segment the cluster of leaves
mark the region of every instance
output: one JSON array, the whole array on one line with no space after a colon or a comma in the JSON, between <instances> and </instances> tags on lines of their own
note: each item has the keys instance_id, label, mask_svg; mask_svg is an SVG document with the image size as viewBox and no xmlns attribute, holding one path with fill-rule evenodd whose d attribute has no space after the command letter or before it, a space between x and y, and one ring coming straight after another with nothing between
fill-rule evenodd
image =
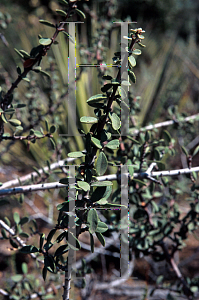
<instances>
[{"instance_id":1,"label":"cluster of leaves","mask_svg":"<svg viewBox=\"0 0 199 300\"><path fill-rule=\"evenodd\" d=\"M17 300L24 299L28 299L30 294L33 295L39 295L40 299L52 299L53 295L53 290L50 294L46 291L48 290L41 287L40 279L38 278L35 279L35 276L32 274L28 274L28 267L26 263L22 263L22 274L19 274L11 276L11 286L12 294L9 299Z\"/></svg>"}]
</instances>

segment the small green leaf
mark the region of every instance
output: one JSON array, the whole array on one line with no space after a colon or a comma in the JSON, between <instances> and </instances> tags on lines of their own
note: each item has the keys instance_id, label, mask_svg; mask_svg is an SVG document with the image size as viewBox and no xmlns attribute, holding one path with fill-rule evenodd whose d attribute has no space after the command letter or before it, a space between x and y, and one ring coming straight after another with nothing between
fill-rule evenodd
<instances>
[{"instance_id":1,"label":"small green leaf","mask_svg":"<svg viewBox=\"0 0 199 300\"><path fill-rule=\"evenodd\" d=\"M66 12L62 10L56 9L56 12L60 15L66 17L67 17L67 13Z\"/></svg>"},{"instance_id":2,"label":"small green leaf","mask_svg":"<svg viewBox=\"0 0 199 300\"><path fill-rule=\"evenodd\" d=\"M40 73L41 74L49 78L51 78L50 74L43 70L41 70Z\"/></svg>"},{"instance_id":3,"label":"small green leaf","mask_svg":"<svg viewBox=\"0 0 199 300\"><path fill-rule=\"evenodd\" d=\"M137 55L141 55L141 53L142 53L140 49L134 49L132 53L132 54Z\"/></svg>"},{"instance_id":4,"label":"small green leaf","mask_svg":"<svg viewBox=\"0 0 199 300\"><path fill-rule=\"evenodd\" d=\"M15 109L13 108L9 108L5 110L4 113L8 114L12 114L15 113Z\"/></svg>"},{"instance_id":5,"label":"small green leaf","mask_svg":"<svg viewBox=\"0 0 199 300\"><path fill-rule=\"evenodd\" d=\"M181 146L181 148L184 154L188 157L189 153L188 155L188 152L184 146Z\"/></svg>"},{"instance_id":6,"label":"small green leaf","mask_svg":"<svg viewBox=\"0 0 199 300\"><path fill-rule=\"evenodd\" d=\"M39 175L37 176L41 176L41 175L38 169L34 166L33 167L34 171Z\"/></svg>"},{"instance_id":7,"label":"small green leaf","mask_svg":"<svg viewBox=\"0 0 199 300\"><path fill-rule=\"evenodd\" d=\"M3 114L1 114L1 117L4 123L8 123L6 116Z\"/></svg>"},{"instance_id":8,"label":"small green leaf","mask_svg":"<svg viewBox=\"0 0 199 300\"><path fill-rule=\"evenodd\" d=\"M22 72L19 66L17 66L17 71L18 75L21 75Z\"/></svg>"},{"instance_id":9,"label":"small green leaf","mask_svg":"<svg viewBox=\"0 0 199 300\"><path fill-rule=\"evenodd\" d=\"M65 201L57 205L57 210L60 211L64 211L69 212L69 201Z\"/></svg>"},{"instance_id":10,"label":"small green leaf","mask_svg":"<svg viewBox=\"0 0 199 300\"><path fill-rule=\"evenodd\" d=\"M47 26L55 28L56 26L52 23L46 20L39 20L39 22Z\"/></svg>"},{"instance_id":11,"label":"small green leaf","mask_svg":"<svg viewBox=\"0 0 199 300\"><path fill-rule=\"evenodd\" d=\"M45 266L48 270L49 271L53 273L54 273L55 269L55 263L53 257L50 255L46 256L44 258L44 264Z\"/></svg>"},{"instance_id":12,"label":"small green leaf","mask_svg":"<svg viewBox=\"0 0 199 300\"><path fill-rule=\"evenodd\" d=\"M90 105L94 103L97 103L101 101L105 101L107 98L107 96L103 94L97 94L97 95L90 97L86 102Z\"/></svg>"},{"instance_id":13,"label":"small green leaf","mask_svg":"<svg viewBox=\"0 0 199 300\"><path fill-rule=\"evenodd\" d=\"M115 139L111 141L106 144L105 147L109 148L110 149L115 150L119 147L120 143L119 140Z\"/></svg>"},{"instance_id":14,"label":"small green leaf","mask_svg":"<svg viewBox=\"0 0 199 300\"><path fill-rule=\"evenodd\" d=\"M51 44L52 43L52 39L48 38L41 38L39 41L39 43L43 46L47 46Z\"/></svg>"},{"instance_id":15,"label":"small green leaf","mask_svg":"<svg viewBox=\"0 0 199 300\"><path fill-rule=\"evenodd\" d=\"M44 46L43 45L39 45L37 46L32 48L30 52L30 56L33 57L35 57L43 50Z\"/></svg>"},{"instance_id":16,"label":"small green leaf","mask_svg":"<svg viewBox=\"0 0 199 300\"><path fill-rule=\"evenodd\" d=\"M78 158L83 157L86 155L80 151L75 151L77 152L72 152L68 153L68 157L74 158Z\"/></svg>"},{"instance_id":17,"label":"small green leaf","mask_svg":"<svg viewBox=\"0 0 199 300\"><path fill-rule=\"evenodd\" d=\"M75 10L79 16L84 18L85 20L86 18L86 17L84 13L80 10L79 9L75 9Z\"/></svg>"},{"instance_id":18,"label":"small green leaf","mask_svg":"<svg viewBox=\"0 0 199 300\"><path fill-rule=\"evenodd\" d=\"M196 172L192 172L192 175L195 181L197 180L197 173Z\"/></svg>"},{"instance_id":19,"label":"small green leaf","mask_svg":"<svg viewBox=\"0 0 199 300\"><path fill-rule=\"evenodd\" d=\"M105 246L105 241L104 237L100 232L96 232L96 235L98 239L102 245L103 246Z\"/></svg>"},{"instance_id":20,"label":"small green leaf","mask_svg":"<svg viewBox=\"0 0 199 300\"><path fill-rule=\"evenodd\" d=\"M63 232L57 237L56 242L59 243L66 237L67 233L68 232L63 231L65 232Z\"/></svg>"},{"instance_id":21,"label":"small green leaf","mask_svg":"<svg viewBox=\"0 0 199 300\"><path fill-rule=\"evenodd\" d=\"M154 152L154 157L158 162L161 158L161 154L159 150L157 149L155 149Z\"/></svg>"},{"instance_id":22,"label":"small green leaf","mask_svg":"<svg viewBox=\"0 0 199 300\"><path fill-rule=\"evenodd\" d=\"M113 114L109 113L109 116L111 120L113 129L116 130L117 130L121 127L121 123L120 119L117 114L113 113L111 113Z\"/></svg>"},{"instance_id":23,"label":"small green leaf","mask_svg":"<svg viewBox=\"0 0 199 300\"><path fill-rule=\"evenodd\" d=\"M68 184L68 180L70 179L67 178L63 178L59 180L59 183L66 184Z\"/></svg>"},{"instance_id":24,"label":"small green leaf","mask_svg":"<svg viewBox=\"0 0 199 300\"><path fill-rule=\"evenodd\" d=\"M165 276L162 275L158 276L158 277L156 281L157 286L158 285L161 284L164 278L164 277Z\"/></svg>"},{"instance_id":25,"label":"small green leaf","mask_svg":"<svg viewBox=\"0 0 199 300\"><path fill-rule=\"evenodd\" d=\"M84 116L80 118L80 122L82 123L91 124L99 122L98 121L98 119L94 117L90 117Z\"/></svg>"},{"instance_id":26,"label":"small green leaf","mask_svg":"<svg viewBox=\"0 0 199 300\"><path fill-rule=\"evenodd\" d=\"M81 181L77 181L77 183L78 187L85 191L86 192L90 190L90 186L87 182Z\"/></svg>"},{"instance_id":27,"label":"small green leaf","mask_svg":"<svg viewBox=\"0 0 199 300\"><path fill-rule=\"evenodd\" d=\"M3 135L3 139L5 137L10 137L12 135L9 133L4 133ZM16 126L16 128L17 128L17 127Z\"/></svg>"},{"instance_id":28,"label":"small green leaf","mask_svg":"<svg viewBox=\"0 0 199 300\"><path fill-rule=\"evenodd\" d=\"M68 244L67 244L60 246L55 252L54 256L56 257L62 255L67 252L69 251L69 247Z\"/></svg>"},{"instance_id":29,"label":"small green leaf","mask_svg":"<svg viewBox=\"0 0 199 300\"><path fill-rule=\"evenodd\" d=\"M61 31L62 33L66 35L69 40L74 44L75 44L75 40L69 33L65 31Z\"/></svg>"},{"instance_id":30,"label":"small green leaf","mask_svg":"<svg viewBox=\"0 0 199 300\"><path fill-rule=\"evenodd\" d=\"M150 131L146 131L145 136L145 141L149 142L148 141L150 140L151 136L151 135Z\"/></svg>"},{"instance_id":31,"label":"small green leaf","mask_svg":"<svg viewBox=\"0 0 199 300\"><path fill-rule=\"evenodd\" d=\"M45 241L45 235L43 232L40 236L40 249L42 249L44 241Z\"/></svg>"},{"instance_id":32,"label":"small green leaf","mask_svg":"<svg viewBox=\"0 0 199 300\"><path fill-rule=\"evenodd\" d=\"M136 83L136 77L133 71L129 70L128 73L130 80L134 83Z\"/></svg>"},{"instance_id":33,"label":"small green leaf","mask_svg":"<svg viewBox=\"0 0 199 300\"><path fill-rule=\"evenodd\" d=\"M70 232L68 232L68 240L66 237L69 247L76 251L77 250L81 249L81 246L79 240ZM70 242L69 244L69 239L71 243L71 239L75 240L74 241L74 243L72 240L72 245Z\"/></svg>"},{"instance_id":34,"label":"small green leaf","mask_svg":"<svg viewBox=\"0 0 199 300\"><path fill-rule=\"evenodd\" d=\"M23 247L20 249L20 252L25 253L34 253L39 252L39 249L32 245L28 245Z\"/></svg>"},{"instance_id":35,"label":"small green leaf","mask_svg":"<svg viewBox=\"0 0 199 300\"><path fill-rule=\"evenodd\" d=\"M98 217L96 209L90 209L87 216L87 222L89 225L88 224L89 228L89 232L92 234L96 231L98 224Z\"/></svg>"},{"instance_id":36,"label":"small green leaf","mask_svg":"<svg viewBox=\"0 0 199 300\"><path fill-rule=\"evenodd\" d=\"M198 292L198 286L191 286L190 290L194 293Z\"/></svg>"},{"instance_id":37,"label":"small green leaf","mask_svg":"<svg viewBox=\"0 0 199 300\"><path fill-rule=\"evenodd\" d=\"M7 232L3 227L1 230L1 232L3 239L8 239Z\"/></svg>"},{"instance_id":38,"label":"small green leaf","mask_svg":"<svg viewBox=\"0 0 199 300\"><path fill-rule=\"evenodd\" d=\"M31 57L30 54L23 50L19 50L19 52L23 55L25 59L29 59Z\"/></svg>"},{"instance_id":39,"label":"small green leaf","mask_svg":"<svg viewBox=\"0 0 199 300\"><path fill-rule=\"evenodd\" d=\"M103 175L106 171L108 166L108 162L105 154L103 153L105 152L100 152L100 153L97 160L96 166L96 170L99 176Z\"/></svg>"},{"instance_id":40,"label":"small green leaf","mask_svg":"<svg viewBox=\"0 0 199 300\"><path fill-rule=\"evenodd\" d=\"M138 45L143 48L147 47L145 46L147 45L145 45L140 42L138 42Z\"/></svg>"},{"instance_id":41,"label":"small green leaf","mask_svg":"<svg viewBox=\"0 0 199 300\"><path fill-rule=\"evenodd\" d=\"M23 279L23 275L22 274L19 274L11 276L11 280L12 280L17 283L18 282L19 282Z\"/></svg>"},{"instance_id":42,"label":"small green leaf","mask_svg":"<svg viewBox=\"0 0 199 300\"><path fill-rule=\"evenodd\" d=\"M154 214L155 213L159 212L159 208L155 201L151 201L151 202L153 209Z\"/></svg>"},{"instance_id":43,"label":"small green leaf","mask_svg":"<svg viewBox=\"0 0 199 300\"><path fill-rule=\"evenodd\" d=\"M49 127L48 122L49 121L45 120L46 131L49 132Z\"/></svg>"},{"instance_id":44,"label":"small green leaf","mask_svg":"<svg viewBox=\"0 0 199 300\"><path fill-rule=\"evenodd\" d=\"M41 67L40 66L36 66L36 67L33 68L35 69L31 69L37 73L40 73L41 71Z\"/></svg>"},{"instance_id":45,"label":"small green leaf","mask_svg":"<svg viewBox=\"0 0 199 300\"><path fill-rule=\"evenodd\" d=\"M110 87L111 89L113 85L110 83L106 84L101 88L102 93L103 92L104 93L110 89Z\"/></svg>"},{"instance_id":46,"label":"small green leaf","mask_svg":"<svg viewBox=\"0 0 199 300\"><path fill-rule=\"evenodd\" d=\"M18 104L13 104L13 107L16 108L22 108L26 107L26 104L20 103Z\"/></svg>"},{"instance_id":47,"label":"small green leaf","mask_svg":"<svg viewBox=\"0 0 199 300\"><path fill-rule=\"evenodd\" d=\"M18 245L15 240L10 238L10 243L12 247L17 249L18 247Z\"/></svg>"},{"instance_id":48,"label":"small green leaf","mask_svg":"<svg viewBox=\"0 0 199 300\"><path fill-rule=\"evenodd\" d=\"M108 203L108 200L104 198L100 199L100 200L95 203L99 205L104 205Z\"/></svg>"},{"instance_id":49,"label":"small green leaf","mask_svg":"<svg viewBox=\"0 0 199 300\"><path fill-rule=\"evenodd\" d=\"M42 276L45 282L47 274L47 269L44 265L44 267L42 271Z\"/></svg>"},{"instance_id":50,"label":"small green leaf","mask_svg":"<svg viewBox=\"0 0 199 300\"><path fill-rule=\"evenodd\" d=\"M112 190L112 186L99 186L101 187L97 187L92 194L90 199L92 203L93 202L99 201L103 199L107 200L111 194Z\"/></svg>"},{"instance_id":51,"label":"small green leaf","mask_svg":"<svg viewBox=\"0 0 199 300\"><path fill-rule=\"evenodd\" d=\"M134 169L132 165L130 165L132 164L128 165L128 170L131 177L132 178L134 174Z\"/></svg>"},{"instance_id":52,"label":"small green leaf","mask_svg":"<svg viewBox=\"0 0 199 300\"><path fill-rule=\"evenodd\" d=\"M195 226L193 222L190 222L187 227L188 227L189 232L190 231L193 231L195 228Z\"/></svg>"},{"instance_id":53,"label":"small green leaf","mask_svg":"<svg viewBox=\"0 0 199 300\"><path fill-rule=\"evenodd\" d=\"M22 270L23 274L27 274L28 272L28 267L26 263L24 262L23 261L21 268L22 266Z\"/></svg>"},{"instance_id":54,"label":"small green leaf","mask_svg":"<svg viewBox=\"0 0 199 300\"><path fill-rule=\"evenodd\" d=\"M35 136L40 138L44 136L40 131L36 130L35 129L34 134Z\"/></svg>"},{"instance_id":55,"label":"small green leaf","mask_svg":"<svg viewBox=\"0 0 199 300\"><path fill-rule=\"evenodd\" d=\"M20 232L19 235L20 237L25 238L29 238L29 234L25 232Z\"/></svg>"},{"instance_id":56,"label":"small green leaf","mask_svg":"<svg viewBox=\"0 0 199 300\"><path fill-rule=\"evenodd\" d=\"M56 147L56 146L54 141L51 137L49 140L50 140L52 148L53 148L54 151Z\"/></svg>"},{"instance_id":57,"label":"small green leaf","mask_svg":"<svg viewBox=\"0 0 199 300\"><path fill-rule=\"evenodd\" d=\"M23 77L22 79L27 82L29 83L30 81L27 77Z\"/></svg>"},{"instance_id":58,"label":"small green leaf","mask_svg":"<svg viewBox=\"0 0 199 300\"><path fill-rule=\"evenodd\" d=\"M18 51L20 50L18 50L15 48L14 47L15 52L21 57L19 58L24 58L23 54Z\"/></svg>"},{"instance_id":59,"label":"small green leaf","mask_svg":"<svg viewBox=\"0 0 199 300\"><path fill-rule=\"evenodd\" d=\"M91 140L96 147L100 149L102 148L100 140L99 140L96 138L92 137Z\"/></svg>"},{"instance_id":60,"label":"small green leaf","mask_svg":"<svg viewBox=\"0 0 199 300\"><path fill-rule=\"evenodd\" d=\"M166 130L164 130L163 132L163 136L165 141L165 143L168 147L170 143L172 138L171 137L168 131Z\"/></svg>"},{"instance_id":61,"label":"small green leaf","mask_svg":"<svg viewBox=\"0 0 199 300\"><path fill-rule=\"evenodd\" d=\"M122 99L123 100L127 98L127 96L126 92L123 88L119 86L118 88L118 92Z\"/></svg>"},{"instance_id":62,"label":"small green leaf","mask_svg":"<svg viewBox=\"0 0 199 300\"><path fill-rule=\"evenodd\" d=\"M192 157L196 155L199 151L199 144L195 149L193 153Z\"/></svg>"},{"instance_id":63,"label":"small green leaf","mask_svg":"<svg viewBox=\"0 0 199 300\"><path fill-rule=\"evenodd\" d=\"M4 221L10 228L11 224L11 223L9 219L7 218L9 217L4 217ZM8 201L8 203L9 203L9 202Z\"/></svg>"},{"instance_id":64,"label":"small green leaf","mask_svg":"<svg viewBox=\"0 0 199 300\"><path fill-rule=\"evenodd\" d=\"M56 126L54 125L53 124L50 128L50 133L52 134L56 132Z\"/></svg>"},{"instance_id":65,"label":"small green leaf","mask_svg":"<svg viewBox=\"0 0 199 300\"><path fill-rule=\"evenodd\" d=\"M104 232L108 230L108 226L103 222L99 221L98 222L97 228L95 232L98 233L96 232L100 233Z\"/></svg>"},{"instance_id":66,"label":"small green leaf","mask_svg":"<svg viewBox=\"0 0 199 300\"><path fill-rule=\"evenodd\" d=\"M19 224L20 220L20 216L19 216L18 212L14 212L13 217L14 220L16 224Z\"/></svg>"},{"instance_id":67,"label":"small green leaf","mask_svg":"<svg viewBox=\"0 0 199 300\"><path fill-rule=\"evenodd\" d=\"M129 59L129 63L131 67L132 68L136 66L136 62L135 58L131 55L130 57L129 55L128 61Z\"/></svg>"}]
</instances>

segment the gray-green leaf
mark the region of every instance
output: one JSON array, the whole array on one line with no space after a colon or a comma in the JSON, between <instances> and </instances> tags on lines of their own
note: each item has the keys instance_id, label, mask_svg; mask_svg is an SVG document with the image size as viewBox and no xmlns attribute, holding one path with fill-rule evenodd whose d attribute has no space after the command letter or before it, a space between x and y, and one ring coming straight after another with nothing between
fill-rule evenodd
<instances>
[{"instance_id":1,"label":"gray-green leaf","mask_svg":"<svg viewBox=\"0 0 199 300\"><path fill-rule=\"evenodd\" d=\"M87 220L87 221L89 225L89 231L92 235L96 230L98 225L98 218L97 211L94 209L90 209L88 213Z\"/></svg>"},{"instance_id":2,"label":"gray-green leaf","mask_svg":"<svg viewBox=\"0 0 199 300\"><path fill-rule=\"evenodd\" d=\"M105 154L103 153L105 152L100 152L100 153L97 160L96 166L96 170L99 176L103 175L106 171L108 166L108 162Z\"/></svg>"},{"instance_id":3,"label":"gray-green leaf","mask_svg":"<svg viewBox=\"0 0 199 300\"><path fill-rule=\"evenodd\" d=\"M91 124L99 122L98 121L98 119L94 117L90 117L84 116L80 118L80 122L82 123Z\"/></svg>"}]
</instances>

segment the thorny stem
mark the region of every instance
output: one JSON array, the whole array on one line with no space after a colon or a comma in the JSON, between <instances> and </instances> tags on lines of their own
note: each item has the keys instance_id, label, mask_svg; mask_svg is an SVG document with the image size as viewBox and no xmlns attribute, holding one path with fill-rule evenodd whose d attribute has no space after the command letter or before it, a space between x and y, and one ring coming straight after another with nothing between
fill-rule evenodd
<instances>
[{"instance_id":1,"label":"thorny stem","mask_svg":"<svg viewBox=\"0 0 199 300\"><path fill-rule=\"evenodd\" d=\"M104 117L101 119L99 119L97 126L97 131L96 136L99 140L101 137L101 133L108 119L109 111L110 113L111 109L118 87L119 86L115 85L114 84L112 93L109 97L105 113ZM124 58L120 67L119 68L118 73L116 79L117 82L121 83L121 70L124 70L126 65L127 65L128 59L128 52L126 52ZM132 37L132 40L129 49L132 50L137 42L139 41L139 39L137 35L137 33L135 37ZM94 164L94 162L98 148L95 146L93 146L91 160L91 164Z\"/></svg>"}]
</instances>

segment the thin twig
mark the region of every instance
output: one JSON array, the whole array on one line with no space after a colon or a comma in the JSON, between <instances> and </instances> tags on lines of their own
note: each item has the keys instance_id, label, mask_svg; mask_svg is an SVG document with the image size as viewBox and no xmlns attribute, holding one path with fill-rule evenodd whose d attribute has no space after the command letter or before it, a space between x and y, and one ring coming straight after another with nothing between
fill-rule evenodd
<instances>
[{"instance_id":1,"label":"thin twig","mask_svg":"<svg viewBox=\"0 0 199 300\"><path fill-rule=\"evenodd\" d=\"M8 189L4 189L0 190L0 197L3 196L8 195L19 194L33 192L43 190L52 189L56 189L61 188L68 187L68 185L65 185L58 182L54 182L52 183L34 184L33 185L21 186Z\"/></svg>"},{"instance_id":2,"label":"thin twig","mask_svg":"<svg viewBox=\"0 0 199 300\"><path fill-rule=\"evenodd\" d=\"M19 184L19 182L23 183L24 182L30 180L39 176L37 172L32 172L26 175L13 180L8 181L4 183L3 184L0 188L0 190L6 188L13 186L15 186ZM52 163L50 166L50 170L52 170L64 167L67 164L65 163L71 162L75 160L74 158L67 158L69 159L61 160L58 162ZM43 171L49 171L48 165L47 167L41 168L43 169L38 169L38 171L41 175L45 172Z\"/></svg>"},{"instance_id":3,"label":"thin twig","mask_svg":"<svg viewBox=\"0 0 199 300\"><path fill-rule=\"evenodd\" d=\"M21 140L26 140L30 141L32 140L41 139L47 137L52 138L53 136L52 134L48 133L46 134L42 134L44 135L37 137L39 136L34 135L20 136L14 136L16 135L10 136L6 136L6 135L4 136L3 134L2 138L1 136L2 140L11 140L13 141L18 140L23 141Z\"/></svg>"},{"instance_id":4,"label":"thin twig","mask_svg":"<svg viewBox=\"0 0 199 300\"><path fill-rule=\"evenodd\" d=\"M135 135L140 134L138 133L142 132L149 130L152 130L158 128L169 126L175 124L176 124L176 120L169 120L167 121L166 121L150 125L147 126L139 129L131 129L129 130L130 134ZM199 114L194 114L196 115L189 116L184 118L179 121L179 123L182 123L192 121L199 119Z\"/></svg>"}]
</instances>

